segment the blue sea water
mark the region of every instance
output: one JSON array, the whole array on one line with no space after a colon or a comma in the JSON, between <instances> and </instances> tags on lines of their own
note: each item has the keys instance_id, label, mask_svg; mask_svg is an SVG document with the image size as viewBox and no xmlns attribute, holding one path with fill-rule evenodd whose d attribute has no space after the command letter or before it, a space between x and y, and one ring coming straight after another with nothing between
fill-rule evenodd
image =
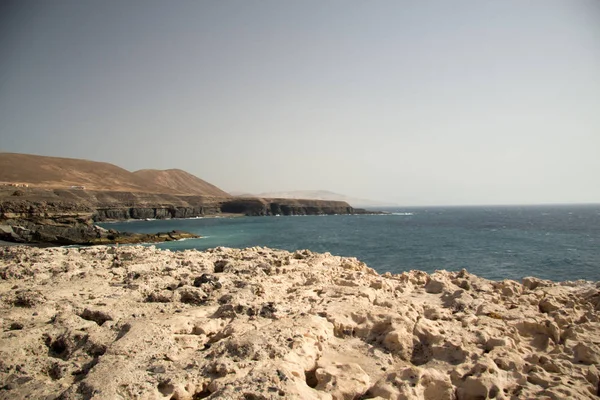
<instances>
[{"instance_id":1,"label":"blue sea water","mask_svg":"<svg viewBox=\"0 0 600 400\"><path fill-rule=\"evenodd\" d=\"M179 220L136 221L101 224L105 227L132 232L150 232L182 230L200 234L204 238L159 244L159 248L175 250L204 249L220 246L237 247L264 246L289 250L306 249L338 255L357 257L381 273L388 271L395 273L416 269L432 272L437 269L458 270L465 268L470 272L493 280L510 279L519 280L527 275L558 281L582 279L600 281L600 205L566 205L561 206L462 207L443 207L386 209L391 215L282 216L268 217L208 218Z\"/></svg>"}]
</instances>

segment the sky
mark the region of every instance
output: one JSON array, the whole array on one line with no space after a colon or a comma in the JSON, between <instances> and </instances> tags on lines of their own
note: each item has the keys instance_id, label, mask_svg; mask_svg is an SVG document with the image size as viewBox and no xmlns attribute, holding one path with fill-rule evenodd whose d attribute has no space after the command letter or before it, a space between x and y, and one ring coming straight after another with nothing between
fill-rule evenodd
<instances>
[{"instance_id":1,"label":"sky","mask_svg":"<svg viewBox=\"0 0 600 400\"><path fill-rule=\"evenodd\" d=\"M518 204L600 202L600 0L437 0L409 1L301 0L125 1L1 0L0 5L0 151L89 159L113 163L132 171L145 168L186 170L228 191L252 193L299 190L328 190L351 196L409 205Z\"/></svg>"}]
</instances>

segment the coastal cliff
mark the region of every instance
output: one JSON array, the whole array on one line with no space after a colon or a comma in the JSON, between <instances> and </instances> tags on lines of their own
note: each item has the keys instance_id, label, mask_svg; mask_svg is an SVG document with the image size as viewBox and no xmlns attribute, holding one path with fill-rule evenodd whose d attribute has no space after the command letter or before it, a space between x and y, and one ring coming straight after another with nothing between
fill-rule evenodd
<instances>
[{"instance_id":1,"label":"coastal cliff","mask_svg":"<svg viewBox=\"0 0 600 400\"><path fill-rule=\"evenodd\" d=\"M229 199L221 204L221 211L227 213L240 213L251 216L284 215L323 215L346 214L357 214L366 213L365 210L352 208L348 203L339 201L316 200L304 199L262 198L236 198Z\"/></svg>"},{"instance_id":2,"label":"coastal cliff","mask_svg":"<svg viewBox=\"0 0 600 400\"><path fill-rule=\"evenodd\" d=\"M366 211L352 208L347 203L334 201L282 199L240 198L111 191L96 191L72 189L4 188L0 190L0 240L41 243L62 244L84 244L107 243L109 235L113 237L118 233L114 232L108 233L93 224L97 222L116 220L190 218L217 215L229 215L234 214L252 216L285 215L303 215L348 214L365 213ZM124 242L145 239L141 237L135 238L130 234L121 236Z\"/></svg>"},{"instance_id":3,"label":"coastal cliff","mask_svg":"<svg viewBox=\"0 0 600 400\"><path fill-rule=\"evenodd\" d=\"M249 216L359 214L367 211L353 208L347 203L340 201L232 197L225 191L185 171L177 169L161 170L147 169L131 172L109 163L86 160L11 153L0 153L0 197L0 239L14 242L61 245L68 244L124 243L149 242L195 237L183 232L170 232L152 235L131 234L105 230L95 225L95 222L137 219L159 219L190 218L219 215L244 215Z\"/></svg>"},{"instance_id":4,"label":"coastal cliff","mask_svg":"<svg viewBox=\"0 0 600 400\"><path fill-rule=\"evenodd\" d=\"M2 188L0 192L0 218L6 219L15 218L60 218L91 219L95 221L114 220L141 219L189 218L226 213L252 216L271 215L320 215L366 213L365 210L352 208L348 203L339 201L289 199L239 198L130 192L110 191L97 191L66 189L40 189L28 188L16 190L12 188Z\"/></svg>"},{"instance_id":5,"label":"coastal cliff","mask_svg":"<svg viewBox=\"0 0 600 400\"><path fill-rule=\"evenodd\" d=\"M219 248L204 252L188 251L175 253L142 247L109 248L103 246L79 249L15 247L0 249L0 398L58 398L66 400L90 398L205 399L410 399L447 400L551 398L590 399L600 395L600 283L582 282L557 283L533 278L493 282L468 273L440 271L430 274L418 271L380 275L357 259L300 251L292 253L265 248L233 249Z\"/></svg>"}]
</instances>

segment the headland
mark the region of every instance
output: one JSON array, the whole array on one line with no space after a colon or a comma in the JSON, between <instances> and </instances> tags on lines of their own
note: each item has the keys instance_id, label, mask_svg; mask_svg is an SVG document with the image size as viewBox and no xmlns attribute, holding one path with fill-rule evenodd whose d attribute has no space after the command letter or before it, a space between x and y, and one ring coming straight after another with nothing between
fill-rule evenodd
<instances>
[{"instance_id":1,"label":"headland","mask_svg":"<svg viewBox=\"0 0 600 400\"><path fill-rule=\"evenodd\" d=\"M247 197L234 197L211 184L182 170L143 170L132 172L111 164L85 160L7 153L0 154L0 240L22 243L34 243L42 245L53 245L127 243L153 242L198 237L190 233L179 232L145 235L107 231L94 225L98 222L135 219L155 219L188 218L223 215L232 216L365 214L371 212L351 207L347 202L304 199L282 199Z\"/></svg>"}]
</instances>

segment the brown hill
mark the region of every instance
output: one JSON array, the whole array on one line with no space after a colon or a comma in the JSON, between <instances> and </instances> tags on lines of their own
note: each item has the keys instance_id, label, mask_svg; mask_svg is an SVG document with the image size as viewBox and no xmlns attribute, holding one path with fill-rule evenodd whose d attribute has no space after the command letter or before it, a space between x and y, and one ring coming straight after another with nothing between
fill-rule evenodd
<instances>
[{"instance_id":1,"label":"brown hill","mask_svg":"<svg viewBox=\"0 0 600 400\"><path fill-rule=\"evenodd\" d=\"M11 153L0 153L0 183L15 183L28 184L35 187L52 188L58 188L83 187L87 190L176 194L198 195L224 197L231 197L227 193L213 185L182 170L141 170L134 173L112 164L86 160Z\"/></svg>"},{"instance_id":2,"label":"brown hill","mask_svg":"<svg viewBox=\"0 0 600 400\"><path fill-rule=\"evenodd\" d=\"M53 157L12 153L0 153L0 182L23 183L38 187L57 188L67 188L73 186L82 186L86 189L164 193L166 189L135 175L131 172L112 164L79 159Z\"/></svg>"},{"instance_id":3,"label":"brown hill","mask_svg":"<svg viewBox=\"0 0 600 400\"><path fill-rule=\"evenodd\" d=\"M217 187L191 174L179 169L160 170L148 169L144 169L133 172L133 174L147 181L170 189L174 194L200 195L222 197L230 197L230 195Z\"/></svg>"}]
</instances>

